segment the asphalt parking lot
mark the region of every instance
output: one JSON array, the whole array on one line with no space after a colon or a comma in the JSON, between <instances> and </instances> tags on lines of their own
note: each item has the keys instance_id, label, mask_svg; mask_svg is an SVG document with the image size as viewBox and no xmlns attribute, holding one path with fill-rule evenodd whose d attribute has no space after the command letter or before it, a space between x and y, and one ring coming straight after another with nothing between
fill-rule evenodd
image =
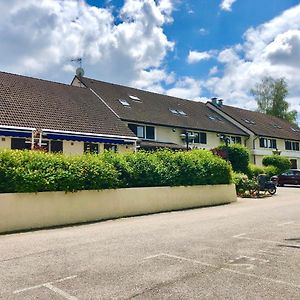
<instances>
[{"instance_id":1,"label":"asphalt parking lot","mask_svg":"<svg viewBox=\"0 0 300 300\"><path fill-rule=\"evenodd\" d=\"M261 199L241 199L236 203L220 206L114 220L84 225L4 235L0 235L0 299L169 299L300 299L300 188L290 187L278 188L278 193L274 196Z\"/></svg>"}]
</instances>

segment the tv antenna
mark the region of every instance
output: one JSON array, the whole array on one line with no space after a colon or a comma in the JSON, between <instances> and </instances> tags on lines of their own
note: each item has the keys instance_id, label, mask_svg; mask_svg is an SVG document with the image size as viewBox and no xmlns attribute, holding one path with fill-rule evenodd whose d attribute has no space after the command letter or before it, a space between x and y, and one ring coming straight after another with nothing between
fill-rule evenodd
<instances>
[{"instance_id":1,"label":"tv antenna","mask_svg":"<svg viewBox=\"0 0 300 300\"><path fill-rule=\"evenodd\" d=\"M78 63L79 66L76 70L76 76L81 78L82 77L84 76L84 69L82 67L82 58L74 58L76 59L71 59L72 62L74 62Z\"/></svg>"}]
</instances>

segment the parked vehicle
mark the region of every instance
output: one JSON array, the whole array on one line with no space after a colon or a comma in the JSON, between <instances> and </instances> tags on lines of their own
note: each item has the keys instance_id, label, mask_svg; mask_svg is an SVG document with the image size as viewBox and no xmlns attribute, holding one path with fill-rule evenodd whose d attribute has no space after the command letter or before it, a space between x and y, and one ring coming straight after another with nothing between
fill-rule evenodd
<instances>
[{"instance_id":1,"label":"parked vehicle","mask_svg":"<svg viewBox=\"0 0 300 300\"><path fill-rule=\"evenodd\" d=\"M276 192L276 186L274 182L270 181L267 180L267 176L264 174L259 174L257 178L257 183L255 188L249 191L252 196L259 196L260 194L260 192L269 193L270 195L274 195Z\"/></svg>"},{"instance_id":2,"label":"parked vehicle","mask_svg":"<svg viewBox=\"0 0 300 300\"><path fill-rule=\"evenodd\" d=\"M273 176L271 179L273 183L274 183L278 186L283 186L286 184L300 185L300 169L291 169L277 176Z\"/></svg>"}]
</instances>

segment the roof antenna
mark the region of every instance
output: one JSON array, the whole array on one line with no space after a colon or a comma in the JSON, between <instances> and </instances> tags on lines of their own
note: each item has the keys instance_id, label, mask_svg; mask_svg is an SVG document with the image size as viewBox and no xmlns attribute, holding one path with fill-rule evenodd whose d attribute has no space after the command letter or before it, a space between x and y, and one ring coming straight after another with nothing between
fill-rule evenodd
<instances>
[{"instance_id":1,"label":"roof antenna","mask_svg":"<svg viewBox=\"0 0 300 300\"><path fill-rule=\"evenodd\" d=\"M76 70L76 76L80 78L82 78L84 75L84 69L82 67L82 58L74 58L76 59L71 59L72 62L75 62L79 64L79 66Z\"/></svg>"}]
</instances>

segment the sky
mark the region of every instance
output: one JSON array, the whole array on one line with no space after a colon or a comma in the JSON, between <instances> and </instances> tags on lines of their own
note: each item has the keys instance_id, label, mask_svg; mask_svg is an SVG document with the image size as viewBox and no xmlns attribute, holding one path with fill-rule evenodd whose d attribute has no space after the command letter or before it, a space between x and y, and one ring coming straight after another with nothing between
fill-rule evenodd
<instances>
[{"instance_id":1,"label":"sky","mask_svg":"<svg viewBox=\"0 0 300 300\"><path fill-rule=\"evenodd\" d=\"M249 91L265 76L271 76L275 78L285 78L289 89L288 100L291 109L296 109L300 120L300 0L101 0L0 0L0 71L15 73L69 84L72 80L76 69L79 65L74 59L81 58L86 77L130 86L187 99L206 102L212 97L222 98L226 104L254 110L257 104Z\"/></svg>"}]
</instances>

